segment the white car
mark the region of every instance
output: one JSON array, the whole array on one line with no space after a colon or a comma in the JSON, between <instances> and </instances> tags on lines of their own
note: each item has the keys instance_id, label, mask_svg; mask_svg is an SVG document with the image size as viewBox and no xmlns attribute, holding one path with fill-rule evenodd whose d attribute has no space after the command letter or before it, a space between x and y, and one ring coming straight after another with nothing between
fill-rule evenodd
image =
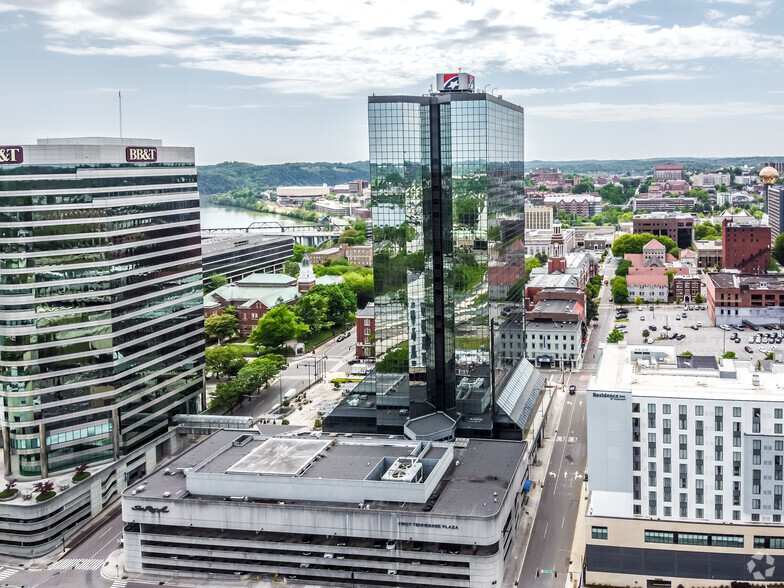
<instances>
[{"instance_id":1,"label":"white car","mask_svg":"<svg viewBox=\"0 0 784 588\"><path fill-rule=\"evenodd\" d=\"M763 354L767 354L768 352L768 350L764 347L760 347L758 350Z\"/></svg>"},{"instance_id":2,"label":"white car","mask_svg":"<svg viewBox=\"0 0 784 588\"><path fill-rule=\"evenodd\" d=\"M720 328L725 331L729 331L730 329L731 328L727 325L720 325ZM698 324L699 326L699 323Z\"/></svg>"},{"instance_id":3,"label":"white car","mask_svg":"<svg viewBox=\"0 0 784 588\"><path fill-rule=\"evenodd\" d=\"M747 342L750 344L756 343L755 342L755 338L754 336L750 336Z\"/></svg>"}]
</instances>

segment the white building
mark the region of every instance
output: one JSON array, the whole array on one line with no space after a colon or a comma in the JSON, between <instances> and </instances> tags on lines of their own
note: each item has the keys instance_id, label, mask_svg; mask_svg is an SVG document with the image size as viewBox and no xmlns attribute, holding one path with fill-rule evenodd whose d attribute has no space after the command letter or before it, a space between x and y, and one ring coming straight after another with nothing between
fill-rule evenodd
<instances>
[{"instance_id":1,"label":"white building","mask_svg":"<svg viewBox=\"0 0 784 588\"><path fill-rule=\"evenodd\" d=\"M691 179L693 186L703 188L712 188L718 185L730 186L730 173L699 173L693 175Z\"/></svg>"},{"instance_id":2,"label":"white building","mask_svg":"<svg viewBox=\"0 0 784 588\"><path fill-rule=\"evenodd\" d=\"M727 586L731 581L760 579L747 564L755 553L775 555L784 545L784 393L784 372L755 372L752 362L725 360L719 365L714 357L677 356L671 346L627 346L623 343L605 345L597 373L588 383L587 400L589 499L586 509L587 583L627 586L656 579L656 586ZM765 580L784 580L784 566L778 566Z\"/></svg>"},{"instance_id":3,"label":"white building","mask_svg":"<svg viewBox=\"0 0 784 588\"><path fill-rule=\"evenodd\" d=\"M233 581L298 577L304 583L367 586L435 586L472 588L501 586L505 567L523 549L513 538L522 517L522 494L527 473L528 443L461 439L454 442L426 442L384 437L313 437L269 436L253 430L221 430L176 458L163 470L158 470L123 495L124 542L126 571L168 578L199 578L203 583Z\"/></svg>"},{"instance_id":4,"label":"white building","mask_svg":"<svg viewBox=\"0 0 784 588\"><path fill-rule=\"evenodd\" d=\"M552 228L548 230L529 230L526 225L524 242L525 244L525 256L532 257L539 253L543 253L549 255L550 246L552 239L553 232ZM575 249L575 230L572 228L561 229L564 243L564 251L568 253Z\"/></svg>"}]
</instances>

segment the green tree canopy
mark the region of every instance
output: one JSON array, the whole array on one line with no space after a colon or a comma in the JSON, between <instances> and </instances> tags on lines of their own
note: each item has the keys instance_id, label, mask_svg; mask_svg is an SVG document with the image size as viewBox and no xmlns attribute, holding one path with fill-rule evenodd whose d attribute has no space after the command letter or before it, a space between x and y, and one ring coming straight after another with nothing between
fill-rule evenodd
<instances>
[{"instance_id":1,"label":"green tree canopy","mask_svg":"<svg viewBox=\"0 0 784 588\"><path fill-rule=\"evenodd\" d=\"M218 377L222 375L230 377L234 377L247 363L244 358L241 351L237 347L231 346L213 347L205 349L205 370L212 372Z\"/></svg>"},{"instance_id":2,"label":"green tree canopy","mask_svg":"<svg viewBox=\"0 0 784 588\"><path fill-rule=\"evenodd\" d=\"M258 325L251 333L248 339L248 343L256 347L281 347L286 341L300 337L309 331L308 326L302 323L291 308L285 305L279 305L267 312L259 321ZM319 287L315 286L311 291Z\"/></svg>"},{"instance_id":3,"label":"green tree canopy","mask_svg":"<svg viewBox=\"0 0 784 588\"><path fill-rule=\"evenodd\" d=\"M779 264L784 265L784 233L777 235L772 250L772 256Z\"/></svg>"},{"instance_id":4,"label":"green tree canopy","mask_svg":"<svg viewBox=\"0 0 784 588\"><path fill-rule=\"evenodd\" d=\"M726 351L722 356L722 358L727 359L737 359L736 353L733 351Z\"/></svg>"},{"instance_id":5,"label":"green tree canopy","mask_svg":"<svg viewBox=\"0 0 784 588\"><path fill-rule=\"evenodd\" d=\"M574 194L586 193L595 191L595 188L593 184L586 182L582 182L577 184L573 187L572 192Z\"/></svg>"},{"instance_id":6,"label":"green tree canopy","mask_svg":"<svg viewBox=\"0 0 784 588\"><path fill-rule=\"evenodd\" d=\"M239 323L238 319L233 315L225 311L217 315L213 315L205 319L204 328L205 335L209 338L216 339L220 342L221 340L229 338L235 335L237 331Z\"/></svg>"},{"instance_id":7,"label":"green tree canopy","mask_svg":"<svg viewBox=\"0 0 784 588\"><path fill-rule=\"evenodd\" d=\"M298 300L295 306L294 312L302 323L308 326L311 333L315 333L333 325L328 319L329 299L324 294L312 294L308 293Z\"/></svg>"},{"instance_id":8,"label":"green tree canopy","mask_svg":"<svg viewBox=\"0 0 784 588\"><path fill-rule=\"evenodd\" d=\"M316 285L303 296L302 298L313 295L323 295L328 300L328 308L327 321L335 325L342 326L349 322L352 316L357 311L357 295L344 283L332 285Z\"/></svg>"},{"instance_id":9,"label":"green tree canopy","mask_svg":"<svg viewBox=\"0 0 784 588\"><path fill-rule=\"evenodd\" d=\"M628 302L628 289L625 276L619 276L614 278L612 283L611 292L615 303L624 304Z\"/></svg>"},{"instance_id":10,"label":"green tree canopy","mask_svg":"<svg viewBox=\"0 0 784 588\"><path fill-rule=\"evenodd\" d=\"M287 259L284 264L283 273L290 276L295 277L299 274L300 269L299 264L292 259Z\"/></svg>"},{"instance_id":11,"label":"green tree canopy","mask_svg":"<svg viewBox=\"0 0 784 588\"><path fill-rule=\"evenodd\" d=\"M268 387L270 381L280 372L286 361L282 356L275 354L269 354L258 358L241 369L237 375L237 379L245 390L258 392L261 387Z\"/></svg>"},{"instance_id":12,"label":"green tree canopy","mask_svg":"<svg viewBox=\"0 0 784 588\"><path fill-rule=\"evenodd\" d=\"M227 277L224 275L216 274L212 274L203 289L205 295L206 294L215 290L228 283Z\"/></svg>"},{"instance_id":13,"label":"green tree canopy","mask_svg":"<svg viewBox=\"0 0 784 588\"><path fill-rule=\"evenodd\" d=\"M628 253L642 253L645 245L650 241L655 239L664 245L668 253L677 257L679 249L676 243L668 237L664 236L655 236L649 233L641 233L637 234L623 235L613 242L612 251L614 256L621 257Z\"/></svg>"},{"instance_id":14,"label":"green tree canopy","mask_svg":"<svg viewBox=\"0 0 784 588\"><path fill-rule=\"evenodd\" d=\"M209 403L210 408L231 408L241 400L243 392L242 384L233 379L228 381L218 383L215 390L211 396Z\"/></svg>"},{"instance_id":15,"label":"green tree canopy","mask_svg":"<svg viewBox=\"0 0 784 588\"><path fill-rule=\"evenodd\" d=\"M357 272L350 272L343 275L343 283L357 296L357 308L364 308L368 302L374 301L374 282L372 272L363 275Z\"/></svg>"},{"instance_id":16,"label":"green tree canopy","mask_svg":"<svg viewBox=\"0 0 784 588\"><path fill-rule=\"evenodd\" d=\"M589 322L598 319L598 308L599 304L596 299L592 298L586 298L586 320Z\"/></svg>"},{"instance_id":17,"label":"green tree canopy","mask_svg":"<svg viewBox=\"0 0 784 588\"><path fill-rule=\"evenodd\" d=\"M633 265L630 261L624 259L619 262L614 275L619 276L627 276L629 272L629 268Z\"/></svg>"},{"instance_id":18,"label":"green tree canopy","mask_svg":"<svg viewBox=\"0 0 784 588\"><path fill-rule=\"evenodd\" d=\"M340 236L337 243L345 243L349 245L361 245L365 243L366 239L364 232L360 233L360 232L353 228L346 228Z\"/></svg>"},{"instance_id":19,"label":"green tree canopy","mask_svg":"<svg viewBox=\"0 0 784 588\"><path fill-rule=\"evenodd\" d=\"M615 328L608 334L607 340L608 343L617 343L624 339L624 335L619 329Z\"/></svg>"}]
</instances>

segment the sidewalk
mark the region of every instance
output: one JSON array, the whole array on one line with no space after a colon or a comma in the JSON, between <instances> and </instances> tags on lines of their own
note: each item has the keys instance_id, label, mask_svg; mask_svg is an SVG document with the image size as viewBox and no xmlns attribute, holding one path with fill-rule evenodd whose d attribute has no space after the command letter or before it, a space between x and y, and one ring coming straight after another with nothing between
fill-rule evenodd
<instances>
[{"instance_id":1,"label":"sidewalk","mask_svg":"<svg viewBox=\"0 0 784 588\"><path fill-rule=\"evenodd\" d=\"M542 400L546 402L544 412L546 419L542 442L542 447L538 449L535 463L531 464L528 477L532 482L531 488L527 494L529 499L523 508L523 512L516 536L520 541L521 555L515 557L515 564L506 570L502 585L506 587L523 585L519 579L521 574L534 525L536 515L554 444L553 440L557 431L558 419L551 416L560 414L566 399L566 394L563 386L559 384L554 391L549 393L550 397ZM538 424L535 418L534 425Z\"/></svg>"},{"instance_id":2,"label":"sidewalk","mask_svg":"<svg viewBox=\"0 0 784 588\"><path fill-rule=\"evenodd\" d=\"M582 587L581 577L584 555L586 547L586 510L588 498L588 483L583 482L578 509L573 541L571 548L572 553L565 588L575 588Z\"/></svg>"}]
</instances>

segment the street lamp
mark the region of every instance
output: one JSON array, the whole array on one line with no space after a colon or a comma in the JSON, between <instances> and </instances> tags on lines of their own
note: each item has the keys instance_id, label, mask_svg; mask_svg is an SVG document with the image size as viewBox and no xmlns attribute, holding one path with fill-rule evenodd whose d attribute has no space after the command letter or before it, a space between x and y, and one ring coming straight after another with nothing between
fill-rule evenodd
<instances>
[{"instance_id":1,"label":"street lamp","mask_svg":"<svg viewBox=\"0 0 784 588\"><path fill-rule=\"evenodd\" d=\"M279 401L278 408L279 412L282 407L282 376L283 378L282 372L289 368L287 363L286 365L282 367L279 373Z\"/></svg>"}]
</instances>

